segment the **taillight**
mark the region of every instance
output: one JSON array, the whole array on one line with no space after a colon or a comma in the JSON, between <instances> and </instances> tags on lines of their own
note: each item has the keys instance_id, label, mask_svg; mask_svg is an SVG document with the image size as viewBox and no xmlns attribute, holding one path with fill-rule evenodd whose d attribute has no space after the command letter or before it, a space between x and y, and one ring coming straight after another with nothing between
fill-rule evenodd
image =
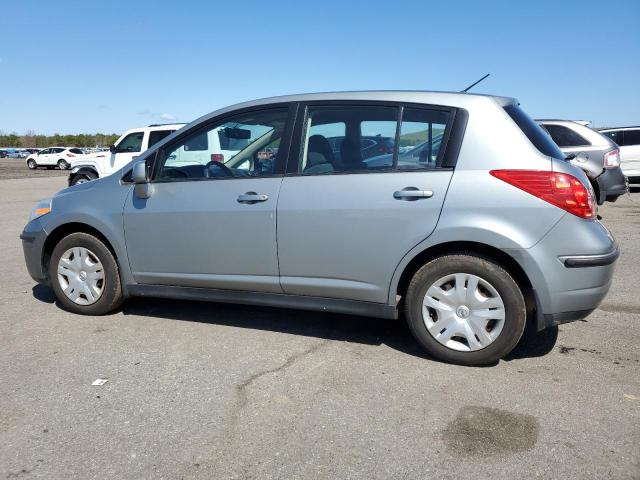
<instances>
[{"instance_id":1,"label":"taillight","mask_svg":"<svg viewBox=\"0 0 640 480\"><path fill-rule=\"evenodd\" d=\"M594 218L597 213L596 204L589 190L575 177L569 174L549 171L525 170L491 170L491 175L531 194L566 211L582 218L589 219Z\"/></svg>"},{"instance_id":2,"label":"taillight","mask_svg":"<svg viewBox=\"0 0 640 480\"><path fill-rule=\"evenodd\" d=\"M611 151L604 154L604 168L615 168L620 166L620 160L619 149L615 149Z\"/></svg>"},{"instance_id":3,"label":"taillight","mask_svg":"<svg viewBox=\"0 0 640 480\"><path fill-rule=\"evenodd\" d=\"M73 157L76 155L69 153L67 153L66 156L69 157Z\"/></svg>"},{"instance_id":4,"label":"taillight","mask_svg":"<svg viewBox=\"0 0 640 480\"><path fill-rule=\"evenodd\" d=\"M211 154L210 156L210 160L214 162L224 162L224 155L222 154Z\"/></svg>"}]
</instances>

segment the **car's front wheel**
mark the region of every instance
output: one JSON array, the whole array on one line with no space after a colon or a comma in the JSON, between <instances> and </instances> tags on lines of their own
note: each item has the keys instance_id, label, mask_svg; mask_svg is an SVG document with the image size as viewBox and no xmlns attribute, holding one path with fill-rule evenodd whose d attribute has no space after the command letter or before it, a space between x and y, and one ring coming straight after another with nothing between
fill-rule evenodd
<instances>
[{"instance_id":1,"label":"car's front wheel","mask_svg":"<svg viewBox=\"0 0 640 480\"><path fill-rule=\"evenodd\" d=\"M27 162L27 164L28 168L34 170L37 168L37 164L35 160L31 159L30 158Z\"/></svg>"},{"instance_id":2,"label":"car's front wheel","mask_svg":"<svg viewBox=\"0 0 640 480\"><path fill-rule=\"evenodd\" d=\"M98 178L95 174L88 172L89 173L76 174L71 182L71 186L80 184L88 182L94 180Z\"/></svg>"},{"instance_id":3,"label":"car's front wheel","mask_svg":"<svg viewBox=\"0 0 640 480\"><path fill-rule=\"evenodd\" d=\"M430 261L417 271L408 287L405 300L405 311L410 330L418 342L430 355L443 361L465 365L485 365L494 363L508 354L520 340L526 324L526 309L523 295L517 283L503 267L491 260L480 256L458 254L439 257Z\"/></svg>"},{"instance_id":4,"label":"car's front wheel","mask_svg":"<svg viewBox=\"0 0 640 480\"><path fill-rule=\"evenodd\" d=\"M123 299L119 273L117 263L111 251L101 240L92 235L80 232L71 234L63 238L55 247L50 258L49 269L49 275L55 295L64 308L75 313L90 315L100 315L108 313L118 307Z\"/></svg>"}]
</instances>

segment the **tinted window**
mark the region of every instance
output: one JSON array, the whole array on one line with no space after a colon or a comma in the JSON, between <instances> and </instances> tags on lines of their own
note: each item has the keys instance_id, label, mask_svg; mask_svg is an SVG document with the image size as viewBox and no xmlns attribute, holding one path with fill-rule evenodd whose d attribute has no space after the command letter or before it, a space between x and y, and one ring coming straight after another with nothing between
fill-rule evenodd
<instances>
[{"instance_id":1,"label":"tinted window","mask_svg":"<svg viewBox=\"0 0 640 480\"><path fill-rule=\"evenodd\" d=\"M536 148L541 153L548 156L564 160L565 156L547 133L517 105L509 105L503 108Z\"/></svg>"},{"instance_id":2,"label":"tinted window","mask_svg":"<svg viewBox=\"0 0 640 480\"><path fill-rule=\"evenodd\" d=\"M437 167L441 147L449 117L449 112L421 109L405 108L403 112L399 142L398 169L431 169Z\"/></svg>"},{"instance_id":3,"label":"tinted window","mask_svg":"<svg viewBox=\"0 0 640 480\"><path fill-rule=\"evenodd\" d=\"M117 146L117 152L121 153L140 152L141 150L143 138L143 132L135 132L126 136Z\"/></svg>"},{"instance_id":4,"label":"tinted window","mask_svg":"<svg viewBox=\"0 0 640 480\"><path fill-rule=\"evenodd\" d=\"M601 133L615 142L616 144L621 145L622 143L622 132L620 131L609 131L607 132L599 132Z\"/></svg>"},{"instance_id":5,"label":"tinted window","mask_svg":"<svg viewBox=\"0 0 640 480\"><path fill-rule=\"evenodd\" d=\"M305 121L303 145L299 166L299 172L312 174L340 172L359 172L393 167L393 152L382 156L376 155L375 148L370 157L363 150L363 138L374 140L378 138L394 139L396 134L398 113L397 107L375 106L327 106L323 107L309 107Z\"/></svg>"},{"instance_id":6,"label":"tinted window","mask_svg":"<svg viewBox=\"0 0 640 480\"><path fill-rule=\"evenodd\" d=\"M544 127L548 132L556 144L560 147L577 147L591 145L586 139L570 128L561 125L545 124Z\"/></svg>"},{"instance_id":7,"label":"tinted window","mask_svg":"<svg viewBox=\"0 0 640 480\"><path fill-rule=\"evenodd\" d=\"M78 148L74 148L70 149L70 152L74 154L83 155L84 153L83 151Z\"/></svg>"},{"instance_id":8,"label":"tinted window","mask_svg":"<svg viewBox=\"0 0 640 480\"><path fill-rule=\"evenodd\" d=\"M625 130L627 131L623 131L623 144L624 146L635 145L640 145L640 130Z\"/></svg>"},{"instance_id":9,"label":"tinted window","mask_svg":"<svg viewBox=\"0 0 640 480\"><path fill-rule=\"evenodd\" d=\"M63 152L66 149L62 148L52 148L51 151L51 153L56 154Z\"/></svg>"},{"instance_id":10,"label":"tinted window","mask_svg":"<svg viewBox=\"0 0 640 480\"><path fill-rule=\"evenodd\" d=\"M149 135L148 149L149 148L150 148L157 143L168 136L169 135L175 131L173 130L161 130L159 131L151 131Z\"/></svg>"},{"instance_id":11,"label":"tinted window","mask_svg":"<svg viewBox=\"0 0 640 480\"><path fill-rule=\"evenodd\" d=\"M273 175L275 162L285 160L278 156L280 142L287 122L288 112L286 107L237 115L212 124L163 149L162 154L162 163L159 176L161 180L180 180L212 178L255 177ZM232 145L237 149L228 149ZM228 139L221 142L221 138Z\"/></svg>"}]
</instances>

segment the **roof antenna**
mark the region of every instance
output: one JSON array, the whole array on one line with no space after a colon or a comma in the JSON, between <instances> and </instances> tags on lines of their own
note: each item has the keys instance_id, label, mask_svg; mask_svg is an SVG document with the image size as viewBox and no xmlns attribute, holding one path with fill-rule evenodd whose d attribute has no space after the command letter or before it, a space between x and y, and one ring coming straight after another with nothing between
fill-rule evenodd
<instances>
[{"instance_id":1,"label":"roof antenna","mask_svg":"<svg viewBox=\"0 0 640 480\"><path fill-rule=\"evenodd\" d=\"M476 85L478 84L491 75L489 74L487 74L474 83L470 85L466 88L459 93L465 93L467 92Z\"/></svg>"}]
</instances>

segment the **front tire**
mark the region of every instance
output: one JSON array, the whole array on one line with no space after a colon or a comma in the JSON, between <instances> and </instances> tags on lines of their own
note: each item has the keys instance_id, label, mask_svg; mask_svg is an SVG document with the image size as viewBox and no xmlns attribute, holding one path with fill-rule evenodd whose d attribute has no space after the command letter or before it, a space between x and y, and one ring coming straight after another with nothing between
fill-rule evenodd
<instances>
[{"instance_id":1,"label":"front tire","mask_svg":"<svg viewBox=\"0 0 640 480\"><path fill-rule=\"evenodd\" d=\"M31 159L30 158L27 162L27 165L29 169L33 170L37 169L37 165L38 166L35 160Z\"/></svg>"},{"instance_id":2,"label":"front tire","mask_svg":"<svg viewBox=\"0 0 640 480\"><path fill-rule=\"evenodd\" d=\"M420 345L432 356L446 362L464 365L492 365L512 351L522 336L526 322L526 308L522 292L513 278L502 266L487 258L473 255L456 254L443 256L430 261L417 271L409 284L405 299L405 311L408 324L413 335Z\"/></svg>"},{"instance_id":3,"label":"front tire","mask_svg":"<svg viewBox=\"0 0 640 480\"><path fill-rule=\"evenodd\" d=\"M98 177L93 174L89 173L83 174L85 173L81 174L76 174L71 182L71 186L80 184L88 182L97 179Z\"/></svg>"},{"instance_id":4,"label":"front tire","mask_svg":"<svg viewBox=\"0 0 640 480\"><path fill-rule=\"evenodd\" d=\"M49 265L49 275L52 287L59 302L66 310L83 315L102 315L110 312L117 308L123 301L123 297L117 263L109 248L99 239L87 233L73 233L63 238L55 247L52 253Z\"/></svg>"}]
</instances>

